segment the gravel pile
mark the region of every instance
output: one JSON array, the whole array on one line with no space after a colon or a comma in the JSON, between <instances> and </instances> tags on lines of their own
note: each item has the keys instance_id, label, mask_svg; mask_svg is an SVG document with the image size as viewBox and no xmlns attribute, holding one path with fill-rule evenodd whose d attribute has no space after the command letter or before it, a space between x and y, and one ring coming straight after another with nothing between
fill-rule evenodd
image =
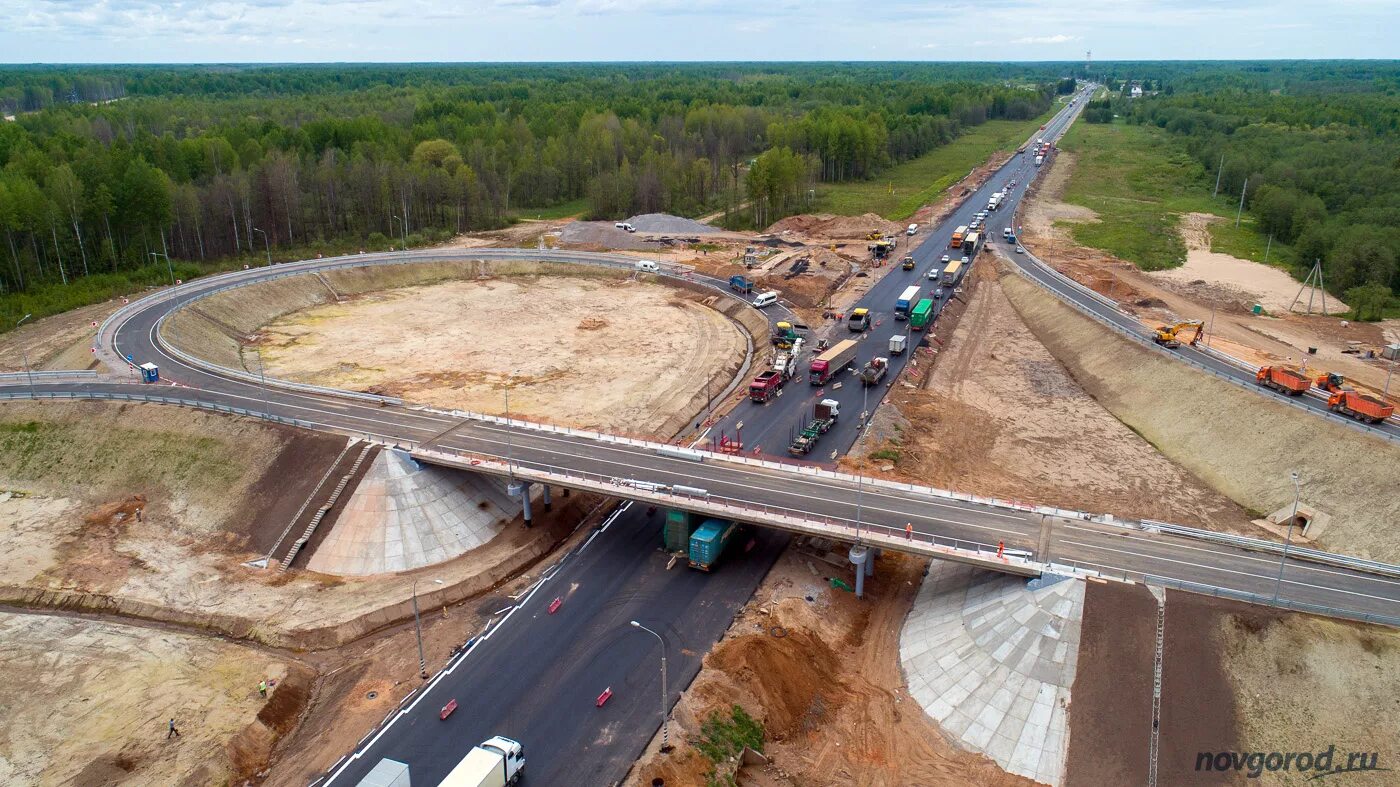
<instances>
[{"instance_id":1,"label":"gravel pile","mask_svg":"<svg viewBox=\"0 0 1400 787\"><path fill-rule=\"evenodd\" d=\"M639 232L675 234L705 234L722 232L723 230L694 220L663 213L653 213L635 216L626 220Z\"/></svg>"},{"instance_id":2,"label":"gravel pile","mask_svg":"<svg viewBox=\"0 0 1400 787\"><path fill-rule=\"evenodd\" d=\"M659 246L658 242L645 240L637 235L615 228L611 222L574 221L568 224L560 231L559 241L565 244L597 247L611 249L625 249L638 250L655 249Z\"/></svg>"}]
</instances>

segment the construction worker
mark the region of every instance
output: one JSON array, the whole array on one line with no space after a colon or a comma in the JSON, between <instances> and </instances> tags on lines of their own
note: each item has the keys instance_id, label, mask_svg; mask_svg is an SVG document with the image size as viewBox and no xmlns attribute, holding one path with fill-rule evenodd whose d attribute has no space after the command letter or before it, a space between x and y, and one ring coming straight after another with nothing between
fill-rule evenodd
<instances>
[{"instance_id":1,"label":"construction worker","mask_svg":"<svg viewBox=\"0 0 1400 787\"><path fill-rule=\"evenodd\" d=\"M259 693L262 698L267 698L267 683L265 679L259 682L258 687Z\"/></svg>"},{"instance_id":2,"label":"construction worker","mask_svg":"<svg viewBox=\"0 0 1400 787\"><path fill-rule=\"evenodd\" d=\"M169 718L167 740L173 737L180 737L180 734L176 726L174 718Z\"/></svg>"},{"instance_id":3,"label":"construction worker","mask_svg":"<svg viewBox=\"0 0 1400 787\"><path fill-rule=\"evenodd\" d=\"M912 523L906 523L906 538L911 541L913 532Z\"/></svg>"}]
</instances>

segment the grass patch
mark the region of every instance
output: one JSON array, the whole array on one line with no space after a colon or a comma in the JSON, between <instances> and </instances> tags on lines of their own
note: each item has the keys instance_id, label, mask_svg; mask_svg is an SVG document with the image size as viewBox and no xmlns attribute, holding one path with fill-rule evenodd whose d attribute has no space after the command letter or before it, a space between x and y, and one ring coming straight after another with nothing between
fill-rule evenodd
<instances>
[{"instance_id":1,"label":"grass patch","mask_svg":"<svg viewBox=\"0 0 1400 787\"><path fill-rule=\"evenodd\" d=\"M891 448L884 448L870 454L870 458L874 460L879 460L893 462L898 462L901 455L898 450Z\"/></svg>"},{"instance_id":2,"label":"grass patch","mask_svg":"<svg viewBox=\"0 0 1400 787\"><path fill-rule=\"evenodd\" d=\"M579 198L552 206L538 207L522 207L514 209L510 212L511 217L515 219L554 220L580 216L589 210L587 198Z\"/></svg>"},{"instance_id":3,"label":"grass patch","mask_svg":"<svg viewBox=\"0 0 1400 787\"><path fill-rule=\"evenodd\" d=\"M734 704L728 718L719 713L712 714L701 725L700 737L692 742L697 750L716 767L706 781L710 787L718 785L734 785L733 768L725 769L729 772L721 776L718 766L733 763L745 747L761 753L763 748L764 734L762 725L743 710L739 705Z\"/></svg>"},{"instance_id":4,"label":"grass patch","mask_svg":"<svg viewBox=\"0 0 1400 787\"><path fill-rule=\"evenodd\" d=\"M967 130L955 140L922 156L886 170L871 180L829 184L819 187L816 211L845 215L859 215L872 211L892 221L903 221L924 205L937 200L946 189L974 168L983 164L998 151L1014 150L1053 115L1056 106L1037 119L1025 121L993 120Z\"/></svg>"},{"instance_id":5,"label":"grass patch","mask_svg":"<svg viewBox=\"0 0 1400 787\"><path fill-rule=\"evenodd\" d=\"M1178 230L1182 214L1193 212L1209 213L1222 218L1210 226L1212 250L1259 262L1264 261L1268 240L1256 231L1253 218L1245 214L1238 229L1234 225L1238 195L1211 198L1213 182L1204 169L1177 141L1152 126L1076 123L1059 145L1075 154L1077 160L1064 197L1065 201L1095 210L1101 222L1071 225L1070 232L1080 244L1107 251L1146 270L1163 270L1184 264L1187 250ZM1269 263L1288 270L1289 248L1276 242L1268 250Z\"/></svg>"}]
</instances>

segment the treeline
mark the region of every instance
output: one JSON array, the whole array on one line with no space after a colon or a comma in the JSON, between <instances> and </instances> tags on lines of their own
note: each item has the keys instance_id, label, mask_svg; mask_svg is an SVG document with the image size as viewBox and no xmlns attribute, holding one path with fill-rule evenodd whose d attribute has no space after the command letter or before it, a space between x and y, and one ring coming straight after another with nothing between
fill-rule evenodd
<instances>
[{"instance_id":1,"label":"treeline","mask_svg":"<svg viewBox=\"0 0 1400 787\"><path fill-rule=\"evenodd\" d=\"M1216 88L1185 91L1179 88L1136 99L1118 97L1086 107L1099 120L1107 109L1131 121L1154 125L1180 137L1188 151L1218 180L1221 193L1245 196L1245 208L1257 218L1258 231L1292 247L1294 271L1302 275L1321 259L1328 287L1340 293L1365 318L1378 318L1400 287L1400 122L1397 68L1391 67L1387 77L1367 68L1359 80L1336 75L1336 65L1323 63L1317 69L1335 76L1331 80L1304 70L1297 81L1281 86L1270 72L1253 85L1234 72ZM1212 83L1196 73L1188 83Z\"/></svg>"},{"instance_id":2,"label":"treeline","mask_svg":"<svg viewBox=\"0 0 1400 787\"><path fill-rule=\"evenodd\" d=\"M799 208L813 181L867 178L888 165L920 155L989 118L1030 118L1047 110L1058 87L1045 66L1028 66L1012 76L1011 66L822 66L473 66L139 67L0 69L0 91L52 95L37 111L0 125L0 226L8 265L0 266L0 289L19 293L92 275L145 270L166 260L210 261L251 254L306 253L358 243L373 248L434 241L462 231L502 226L521 207L544 207L586 198L591 216L606 219L655 210L689 214L743 202L746 184L753 220L766 223Z\"/></svg>"}]
</instances>

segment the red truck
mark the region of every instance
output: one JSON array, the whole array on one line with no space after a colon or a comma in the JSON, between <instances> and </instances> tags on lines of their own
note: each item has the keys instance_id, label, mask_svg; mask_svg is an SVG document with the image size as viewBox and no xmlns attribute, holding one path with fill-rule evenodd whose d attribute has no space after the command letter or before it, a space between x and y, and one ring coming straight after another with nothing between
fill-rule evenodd
<instances>
[{"instance_id":1,"label":"red truck","mask_svg":"<svg viewBox=\"0 0 1400 787\"><path fill-rule=\"evenodd\" d=\"M1312 386L1312 381L1302 372L1296 368L1284 366L1263 366L1256 372L1256 382L1260 385L1267 387L1289 396L1297 396L1307 391Z\"/></svg>"},{"instance_id":2,"label":"red truck","mask_svg":"<svg viewBox=\"0 0 1400 787\"><path fill-rule=\"evenodd\" d=\"M1394 406L1375 397L1348 390L1342 390L1331 395L1328 402L1329 407L1333 412L1371 423L1378 423L1390 417L1395 411Z\"/></svg>"},{"instance_id":3,"label":"red truck","mask_svg":"<svg viewBox=\"0 0 1400 787\"><path fill-rule=\"evenodd\" d=\"M774 370L769 370L761 373L752 380L749 387L749 398L753 401L761 403L766 402L776 395L782 384L783 380L781 372Z\"/></svg>"},{"instance_id":4,"label":"red truck","mask_svg":"<svg viewBox=\"0 0 1400 787\"><path fill-rule=\"evenodd\" d=\"M835 374L848 366L854 361L858 345L856 340L843 340L820 355L811 362L809 370L809 382L813 385L823 385Z\"/></svg>"}]
</instances>

